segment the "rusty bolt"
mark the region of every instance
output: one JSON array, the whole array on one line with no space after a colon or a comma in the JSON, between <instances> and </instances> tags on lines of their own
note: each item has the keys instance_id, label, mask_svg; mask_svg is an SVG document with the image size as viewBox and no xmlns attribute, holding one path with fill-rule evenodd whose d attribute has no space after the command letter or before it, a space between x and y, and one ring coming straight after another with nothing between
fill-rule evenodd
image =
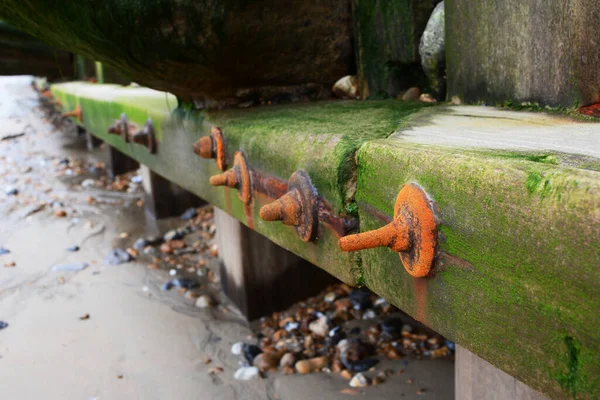
<instances>
[{"instance_id":1,"label":"rusty bolt","mask_svg":"<svg viewBox=\"0 0 600 400\"><path fill-rule=\"evenodd\" d=\"M123 113L118 120L115 121L112 126L108 127L108 133L118 135L122 137L125 142L129 142L129 130L133 131L135 129L133 125L129 123L127 117L125 113Z\"/></svg>"},{"instance_id":2,"label":"rusty bolt","mask_svg":"<svg viewBox=\"0 0 600 400\"><path fill-rule=\"evenodd\" d=\"M397 197L394 210L394 220L380 229L343 237L338 241L341 251L354 251L379 247L388 247L394 251L399 253L402 263L409 274L415 277L423 277L428 275L433 265L436 254L438 241L437 226L430 201L426 193L417 185L412 183L404 186Z\"/></svg>"},{"instance_id":3,"label":"rusty bolt","mask_svg":"<svg viewBox=\"0 0 600 400\"><path fill-rule=\"evenodd\" d=\"M82 121L82 111L80 105L77 105L75 109L69 112L63 113L62 116L65 117L76 117L79 122L81 123Z\"/></svg>"},{"instance_id":4,"label":"rusty bolt","mask_svg":"<svg viewBox=\"0 0 600 400\"><path fill-rule=\"evenodd\" d=\"M211 136L205 136L201 138L193 144L193 149L196 154L205 159L215 159L218 167L221 171L225 171L227 166L226 165L225 142L221 129L214 126L211 129Z\"/></svg>"},{"instance_id":5,"label":"rusty bolt","mask_svg":"<svg viewBox=\"0 0 600 400\"><path fill-rule=\"evenodd\" d=\"M293 173L288 183L288 192L277 200L260 208L260 215L263 220L268 221L282 221L283 224L293 226L302 240L306 242L312 241L316 239L318 231L318 194L316 189L312 183L308 174L303 170L299 170Z\"/></svg>"},{"instance_id":6,"label":"rusty bolt","mask_svg":"<svg viewBox=\"0 0 600 400\"><path fill-rule=\"evenodd\" d=\"M141 130L133 134L132 139L133 142L147 147L150 153L153 154L156 152L156 141L154 127L151 119L148 119L144 125Z\"/></svg>"},{"instance_id":7,"label":"rusty bolt","mask_svg":"<svg viewBox=\"0 0 600 400\"><path fill-rule=\"evenodd\" d=\"M232 188L236 188L240 199L244 204L249 205L252 200L252 187L250 175L250 172L246 158L242 151L237 151L234 155L234 165L232 168L221 174L210 177L209 181L212 186L226 186Z\"/></svg>"}]
</instances>

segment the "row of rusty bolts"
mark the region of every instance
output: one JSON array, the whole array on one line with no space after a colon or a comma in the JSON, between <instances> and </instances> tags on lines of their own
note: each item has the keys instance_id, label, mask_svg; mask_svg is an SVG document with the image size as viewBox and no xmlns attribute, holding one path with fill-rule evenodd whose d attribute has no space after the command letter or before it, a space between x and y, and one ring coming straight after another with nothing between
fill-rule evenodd
<instances>
[{"instance_id":1,"label":"row of rusty bolts","mask_svg":"<svg viewBox=\"0 0 600 400\"><path fill-rule=\"evenodd\" d=\"M338 242L341 251L355 251L379 247L387 247L399 254L401 261L408 273L415 277L425 277L429 274L435 260L438 244L437 226L431 200L420 186L414 183L410 183L403 186L396 199L393 221L381 228L375 230L341 237ZM276 200L260 208L260 217L266 221L280 221L286 225L293 226L301 239L306 242L317 240L318 224L318 209L319 195L305 170L298 170L292 174L287 184L287 192ZM253 192L251 173L246 156L242 151L235 151L232 168L227 169L225 139L222 130L217 127L212 127L210 136L204 136L193 144L193 151L201 157L207 159L215 159L217 166L223 173L210 177L210 185L221 186L237 189L240 200L247 206L251 205ZM127 142L134 142L148 147L150 153L156 153L157 147L153 124L149 118L142 129L136 132L135 126L129 122L124 113L108 130L109 134L119 135ZM75 110L62 114L66 117L75 117L82 123L82 112L79 104ZM43 97L48 95L42 91Z\"/></svg>"},{"instance_id":2,"label":"row of rusty bolts","mask_svg":"<svg viewBox=\"0 0 600 400\"><path fill-rule=\"evenodd\" d=\"M393 221L380 229L341 237L338 243L341 251L355 251L379 247L387 247L398 253L403 264L408 273L415 277L423 277L429 274L435 259L438 243L437 227L431 201L421 187L413 182L403 186L396 199ZM318 222L318 193L305 170L296 170L289 179L287 193L260 209L260 217L266 221L280 221L286 225L293 226L301 239L306 242L317 240ZM222 130L217 127L212 127L210 136L204 136L193 144L193 151L204 159L215 159L217 166L223 173L210 177L210 184L214 186L224 186L237 189L240 200L247 206L252 202L252 190L251 173L246 156L242 151L235 151L232 167L227 170L225 140Z\"/></svg>"}]
</instances>

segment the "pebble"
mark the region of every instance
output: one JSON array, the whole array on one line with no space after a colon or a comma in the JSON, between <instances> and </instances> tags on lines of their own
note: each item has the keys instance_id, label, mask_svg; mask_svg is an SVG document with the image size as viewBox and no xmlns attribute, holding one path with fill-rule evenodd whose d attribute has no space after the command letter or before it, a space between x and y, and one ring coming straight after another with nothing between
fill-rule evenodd
<instances>
[{"instance_id":1,"label":"pebble","mask_svg":"<svg viewBox=\"0 0 600 400\"><path fill-rule=\"evenodd\" d=\"M419 88L417 87L411 87L403 94L402 99L402 100L407 101L415 101L419 100L421 93Z\"/></svg>"},{"instance_id":2,"label":"pebble","mask_svg":"<svg viewBox=\"0 0 600 400\"><path fill-rule=\"evenodd\" d=\"M358 78L353 75L349 75L343 77L336 82L333 87L332 90L335 96L344 99L356 99L359 97L359 93Z\"/></svg>"},{"instance_id":3,"label":"pebble","mask_svg":"<svg viewBox=\"0 0 600 400\"><path fill-rule=\"evenodd\" d=\"M404 325L410 326L404 323L400 318L386 318L381 324L381 328L383 333L393 339L399 337L404 329Z\"/></svg>"},{"instance_id":4,"label":"pebble","mask_svg":"<svg viewBox=\"0 0 600 400\"><path fill-rule=\"evenodd\" d=\"M354 375L350 381L349 385L352 387L365 387L369 385L369 381L368 380L362 373L357 373L359 374Z\"/></svg>"},{"instance_id":5,"label":"pebble","mask_svg":"<svg viewBox=\"0 0 600 400\"><path fill-rule=\"evenodd\" d=\"M9 324L3 321L0 321L0 330L3 329L7 328L9 325Z\"/></svg>"},{"instance_id":6,"label":"pebble","mask_svg":"<svg viewBox=\"0 0 600 400\"><path fill-rule=\"evenodd\" d=\"M234 374L234 379L238 380L242 380L244 381L256 379L260 377L260 372L258 368L253 366L251 367L243 367L238 369Z\"/></svg>"},{"instance_id":7,"label":"pebble","mask_svg":"<svg viewBox=\"0 0 600 400\"><path fill-rule=\"evenodd\" d=\"M323 316L309 324L309 329L314 333L319 336L324 337L328 334L329 330L329 325L327 317Z\"/></svg>"},{"instance_id":8,"label":"pebble","mask_svg":"<svg viewBox=\"0 0 600 400\"><path fill-rule=\"evenodd\" d=\"M213 306L215 303L214 299L209 295L204 294L206 295L201 295L196 301L195 306L199 308L207 308Z\"/></svg>"},{"instance_id":9,"label":"pebble","mask_svg":"<svg viewBox=\"0 0 600 400\"><path fill-rule=\"evenodd\" d=\"M317 357L307 360L303 360L296 362L295 366L297 371L301 374L306 374L317 371L326 366L328 361L328 357L322 356L324 357Z\"/></svg>"},{"instance_id":10,"label":"pebble","mask_svg":"<svg viewBox=\"0 0 600 400\"><path fill-rule=\"evenodd\" d=\"M10 252L11 251L6 248L2 247L0 247L0 255L9 254Z\"/></svg>"},{"instance_id":11,"label":"pebble","mask_svg":"<svg viewBox=\"0 0 600 400\"><path fill-rule=\"evenodd\" d=\"M231 350L232 354L237 355L241 355L243 351L244 345L244 343L242 342L238 342L234 344L233 343Z\"/></svg>"},{"instance_id":12,"label":"pebble","mask_svg":"<svg viewBox=\"0 0 600 400\"><path fill-rule=\"evenodd\" d=\"M328 292L324 297L324 301L331 303L335 301L337 296L335 292Z\"/></svg>"},{"instance_id":13,"label":"pebble","mask_svg":"<svg viewBox=\"0 0 600 400\"><path fill-rule=\"evenodd\" d=\"M197 212L195 208L190 208L185 211L185 212L181 214L180 219L186 221L193 219L197 214Z\"/></svg>"},{"instance_id":14,"label":"pebble","mask_svg":"<svg viewBox=\"0 0 600 400\"><path fill-rule=\"evenodd\" d=\"M149 241L144 238L138 238L134 243L132 247L137 250L140 250L144 249L150 244Z\"/></svg>"},{"instance_id":15,"label":"pebble","mask_svg":"<svg viewBox=\"0 0 600 400\"><path fill-rule=\"evenodd\" d=\"M186 290L192 289L199 286L198 282L189 278L180 277L180 278L173 279L165 283L161 288L162 291L167 291L174 287L179 288L188 289Z\"/></svg>"},{"instance_id":16,"label":"pebble","mask_svg":"<svg viewBox=\"0 0 600 400\"><path fill-rule=\"evenodd\" d=\"M169 275L171 276L175 276L177 274L177 270L175 269L170 269L169 271Z\"/></svg>"},{"instance_id":17,"label":"pebble","mask_svg":"<svg viewBox=\"0 0 600 400\"><path fill-rule=\"evenodd\" d=\"M290 352L283 355L280 361L280 366L285 368L286 367L292 367L296 361L296 358L293 353Z\"/></svg>"},{"instance_id":18,"label":"pebble","mask_svg":"<svg viewBox=\"0 0 600 400\"><path fill-rule=\"evenodd\" d=\"M76 252L80 250L79 246L75 245L74 246L68 247L66 250L70 252Z\"/></svg>"},{"instance_id":19,"label":"pebble","mask_svg":"<svg viewBox=\"0 0 600 400\"><path fill-rule=\"evenodd\" d=\"M122 249L118 248L119 249L113 249L104 259L105 263L112 265L118 265L124 263L130 262L133 258L128 252Z\"/></svg>"},{"instance_id":20,"label":"pebble","mask_svg":"<svg viewBox=\"0 0 600 400\"><path fill-rule=\"evenodd\" d=\"M245 358L248 363L252 364L255 357L263 352L262 351L258 346L251 344L244 344L243 349L244 358Z\"/></svg>"},{"instance_id":21,"label":"pebble","mask_svg":"<svg viewBox=\"0 0 600 400\"><path fill-rule=\"evenodd\" d=\"M182 239L185 234L183 230L178 229L176 230L171 230L166 233L163 237L164 241L177 240Z\"/></svg>"},{"instance_id":22,"label":"pebble","mask_svg":"<svg viewBox=\"0 0 600 400\"><path fill-rule=\"evenodd\" d=\"M369 308L372 306L371 297L371 293L369 289L362 287L364 288L358 288L351 292L349 296L352 303L354 309L359 310L364 310Z\"/></svg>"},{"instance_id":23,"label":"pebble","mask_svg":"<svg viewBox=\"0 0 600 400\"><path fill-rule=\"evenodd\" d=\"M284 329L288 332L291 332L298 329L300 325L298 322L289 321L284 325Z\"/></svg>"},{"instance_id":24,"label":"pebble","mask_svg":"<svg viewBox=\"0 0 600 400\"><path fill-rule=\"evenodd\" d=\"M343 370L341 373L341 375L344 379L349 380L353 379L351 378L353 377L351 372L347 370Z\"/></svg>"},{"instance_id":25,"label":"pebble","mask_svg":"<svg viewBox=\"0 0 600 400\"><path fill-rule=\"evenodd\" d=\"M5 194L8 196L14 196L18 194L19 192L19 190L15 187L10 187L5 190Z\"/></svg>"},{"instance_id":26,"label":"pebble","mask_svg":"<svg viewBox=\"0 0 600 400\"><path fill-rule=\"evenodd\" d=\"M82 187L86 188L90 188L94 186L95 184L95 180L93 179L85 179L81 184Z\"/></svg>"},{"instance_id":27,"label":"pebble","mask_svg":"<svg viewBox=\"0 0 600 400\"><path fill-rule=\"evenodd\" d=\"M253 365L258 368L262 371L266 371L277 368L279 364L280 359L278 353L261 353L255 357L253 361Z\"/></svg>"},{"instance_id":28,"label":"pebble","mask_svg":"<svg viewBox=\"0 0 600 400\"><path fill-rule=\"evenodd\" d=\"M363 314L362 319L365 320L373 319L377 317L376 313L371 309L369 309Z\"/></svg>"},{"instance_id":29,"label":"pebble","mask_svg":"<svg viewBox=\"0 0 600 400\"><path fill-rule=\"evenodd\" d=\"M81 271L88 267L89 265L88 263L84 262L79 262L81 263L63 264L59 264L55 265L52 267L52 271L69 271L74 272Z\"/></svg>"}]
</instances>

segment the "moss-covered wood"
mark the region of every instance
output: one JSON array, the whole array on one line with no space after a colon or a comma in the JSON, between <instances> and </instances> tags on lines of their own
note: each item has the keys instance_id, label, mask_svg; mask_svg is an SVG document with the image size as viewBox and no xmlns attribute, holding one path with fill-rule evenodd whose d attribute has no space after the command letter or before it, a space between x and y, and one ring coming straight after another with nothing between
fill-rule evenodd
<instances>
[{"instance_id":1,"label":"moss-covered wood","mask_svg":"<svg viewBox=\"0 0 600 400\"><path fill-rule=\"evenodd\" d=\"M422 70L418 51L420 39L431 13L435 6L441 0L352 0L353 8L355 51L359 81L360 93L362 97L371 99L393 97L412 86L424 86L426 82L424 74Z\"/></svg>"},{"instance_id":2,"label":"moss-covered wood","mask_svg":"<svg viewBox=\"0 0 600 400\"><path fill-rule=\"evenodd\" d=\"M349 0L295 0L287 1L193 0L171 1L110 0L100 1L3 0L0 4L0 17L52 45L112 66L139 83L156 89L167 90L187 100L208 98L222 100L233 98L251 99L256 88L269 87L276 94L282 86L306 85L306 96L329 95L331 86L338 78L353 72L351 13Z\"/></svg>"},{"instance_id":3,"label":"moss-covered wood","mask_svg":"<svg viewBox=\"0 0 600 400\"><path fill-rule=\"evenodd\" d=\"M358 152L358 201L361 232L379 228L391 219L396 195L404 183L417 182L435 201L439 220L441 254L429 279L414 279L405 271L397 254L385 248L362 251L362 276L367 286L413 316L510 374L555 399L596 399L600 394L599 326L600 244L600 173L561 166L507 153L494 156L488 153L414 144L394 139L365 143Z\"/></svg>"},{"instance_id":4,"label":"moss-covered wood","mask_svg":"<svg viewBox=\"0 0 600 400\"><path fill-rule=\"evenodd\" d=\"M483 102L489 104L501 103L511 100L517 104L526 101L538 102L543 105L570 107L600 102L600 43L597 39L600 35L600 2L585 0L536 1L510 0L499 1L493 0L449 0L445 2L446 16L446 45L448 96L456 96L469 103Z\"/></svg>"}]
</instances>

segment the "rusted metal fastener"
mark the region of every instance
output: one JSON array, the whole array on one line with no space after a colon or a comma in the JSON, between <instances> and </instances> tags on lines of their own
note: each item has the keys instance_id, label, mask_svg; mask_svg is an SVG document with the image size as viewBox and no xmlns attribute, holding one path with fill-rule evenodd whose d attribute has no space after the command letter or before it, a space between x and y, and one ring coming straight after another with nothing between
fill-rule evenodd
<instances>
[{"instance_id":1,"label":"rusted metal fastener","mask_svg":"<svg viewBox=\"0 0 600 400\"><path fill-rule=\"evenodd\" d=\"M260 208L260 217L266 221L282 221L283 224L293 226L301 239L306 242L312 241L317 238L318 228L318 204L319 200L317 191L312 183L308 174L303 170L298 170L292 174L288 182L288 192L277 200Z\"/></svg>"},{"instance_id":2,"label":"rusted metal fastener","mask_svg":"<svg viewBox=\"0 0 600 400\"><path fill-rule=\"evenodd\" d=\"M77 105L75 109L69 112L63 113L62 116L65 117L76 117L79 122L82 123L82 111L80 105Z\"/></svg>"},{"instance_id":3,"label":"rusted metal fastener","mask_svg":"<svg viewBox=\"0 0 600 400\"><path fill-rule=\"evenodd\" d=\"M354 251L378 247L388 247L394 251L399 252L400 258L407 272L414 277L423 277L429 274L435 259L438 241L437 225L430 201L426 193L416 184L410 183L403 187L397 197L394 210L394 220L386 226L373 231L342 237L338 242L341 250L346 251Z\"/></svg>"},{"instance_id":4,"label":"rusted metal fastener","mask_svg":"<svg viewBox=\"0 0 600 400\"><path fill-rule=\"evenodd\" d=\"M234 155L234 165L232 168L221 174L210 177L209 183L214 186L225 186L237 189L240 200L247 205L251 204L252 198L252 184L247 159L242 151L237 151Z\"/></svg>"},{"instance_id":5,"label":"rusted metal fastener","mask_svg":"<svg viewBox=\"0 0 600 400\"><path fill-rule=\"evenodd\" d=\"M141 130L133 134L132 139L133 142L147 147L150 153L153 154L156 152L157 146L153 124L149 118L144 125Z\"/></svg>"},{"instance_id":6,"label":"rusted metal fastener","mask_svg":"<svg viewBox=\"0 0 600 400\"><path fill-rule=\"evenodd\" d=\"M129 123L127 117L125 113L123 113L118 120L115 121L112 126L108 127L108 133L118 135L122 137L125 142L129 142L129 132L135 129L133 125Z\"/></svg>"},{"instance_id":7,"label":"rusted metal fastener","mask_svg":"<svg viewBox=\"0 0 600 400\"><path fill-rule=\"evenodd\" d=\"M221 129L213 126L211 129L211 136L205 136L201 138L193 144L193 149L196 154L205 159L215 159L217 166L221 171L225 171L227 167L226 164L225 141Z\"/></svg>"}]
</instances>

